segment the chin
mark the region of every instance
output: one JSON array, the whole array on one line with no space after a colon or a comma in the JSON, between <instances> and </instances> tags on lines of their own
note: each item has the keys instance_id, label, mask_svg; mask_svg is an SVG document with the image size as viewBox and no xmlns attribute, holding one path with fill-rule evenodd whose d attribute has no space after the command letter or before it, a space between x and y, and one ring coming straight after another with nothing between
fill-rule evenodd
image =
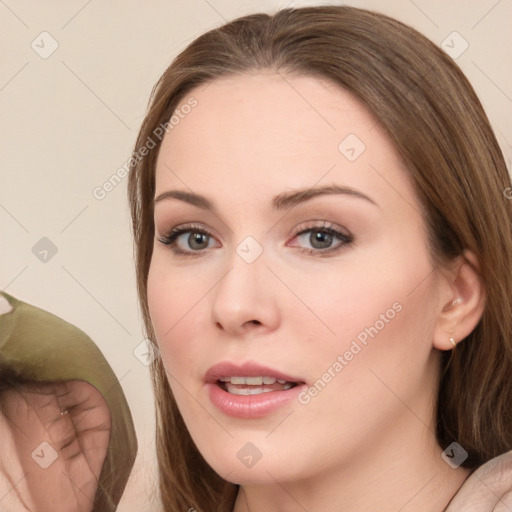
<instances>
[{"instance_id":1,"label":"chin","mask_svg":"<svg viewBox=\"0 0 512 512\"><path fill-rule=\"evenodd\" d=\"M286 475L281 475L272 470L272 468L264 468L256 469L256 467L250 468L235 468L226 466L226 472L220 472L215 470L223 479L235 484L246 486L249 485L264 485L275 484L276 479L281 482L287 480Z\"/></svg>"},{"instance_id":2,"label":"chin","mask_svg":"<svg viewBox=\"0 0 512 512\"><path fill-rule=\"evenodd\" d=\"M211 454L214 463L211 462L210 457L206 459L208 463L217 474L222 478L234 484L247 485L254 485L275 484L275 480L282 481L287 481L303 478L301 468L296 466L290 467L289 451L280 455L274 451L271 457L267 457L263 454L258 460L245 459L245 454L250 452L250 449L245 448L244 443L237 443L237 449L233 453L233 457L226 457L230 450L225 450L218 454L214 453ZM239 446L243 447L241 450Z\"/></svg>"}]
</instances>

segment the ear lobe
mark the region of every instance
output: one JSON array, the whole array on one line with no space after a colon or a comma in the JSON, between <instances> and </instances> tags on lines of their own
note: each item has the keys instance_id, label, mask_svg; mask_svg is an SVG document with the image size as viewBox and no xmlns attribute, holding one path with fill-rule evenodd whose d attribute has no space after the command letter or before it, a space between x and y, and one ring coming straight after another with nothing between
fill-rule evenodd
<instances>
[{"instance_id":1,"label":"ear lobe","mask_svg":"<svg viewBox=\"0 0 512 512\"><path fill-rule=\"evenodd\" d=\"M481 318L485 307L485 289L480 274L478 260L472 252L466 250L445 278L448 286L442 298L442 302L434 337L434 347L440 350L451 350L474 330Z\"/></svg>"}]
</instances>

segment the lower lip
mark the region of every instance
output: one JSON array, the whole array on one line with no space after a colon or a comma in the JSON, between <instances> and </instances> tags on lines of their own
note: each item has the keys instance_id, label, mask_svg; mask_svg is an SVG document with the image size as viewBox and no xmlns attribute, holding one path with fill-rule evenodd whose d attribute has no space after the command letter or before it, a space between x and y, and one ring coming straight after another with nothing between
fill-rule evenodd
<instances>
[{"instance_id":1,"label":"lower lip","mask_svg":"<svg viewBox=\"0 0 512 512\"><path fill-rule=\"evenodd\" d=\"M277 410L297 398L300 392L306 388L306 384L299 384L289 390L265 392L254 395L236 395L223 390L220 386L215 383L208 383L206 385L211 402L220 410L227 415L238 418L251 419L265 416Z\"/></svg>"}]
</instances>

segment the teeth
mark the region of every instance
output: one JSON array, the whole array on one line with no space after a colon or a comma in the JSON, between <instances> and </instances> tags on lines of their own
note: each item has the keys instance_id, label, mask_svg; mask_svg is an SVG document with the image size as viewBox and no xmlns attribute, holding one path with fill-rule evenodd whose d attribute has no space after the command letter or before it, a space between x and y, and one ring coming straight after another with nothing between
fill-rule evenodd
<instances>
[{"instance_id":1,"label":"teeth","mask_svg":"<svg viewBox=\"0 0 512 512\"><path fill-rule=\"evenodd\" d=\"M263 384L263 377L247 377L245 378L238 378L242 381L240 382L233 382L234 379L232 377L231 383L234 384L240 384L255 385L259 385Z\"/></svg>"},{"instance_id":2,"label":"teeth","mask_svg":"<svg viewBox=\"0 0 512 512\"><path fill-rule=\"evenodd\" d=\"M218 379L222 384L223 389L230 393L240 395L254 395L274 391L284 391L292 388L296 383L291 382L273 377L267 376L253 376L249 377L239 376L233 376L229 377L222 377Z\"/></svg>"},{"instance_id":3,"label":"teeth","mask_svg":"<svg viewBox=\"0 0 512 512\"><path fill-rule=\"evenodd\" d=\"M254 387L253 389L249 388L240 388L236 387L233 383L226 383L226 389L229 393L233 394L242 395L255 395L268 392L277 391L271 388L261 387ZM287 390L293 387L292 383L289 382L284 385L282 391Z\"/></svg>"},{"instance_id":4,"label":"teeth","mask_svg":"<svg viewBox=\"0 0 512 512\"><path fill-rule=\"evenodd\" d=\"M230 377L220 377L219 381L227 383L242 385L260 385L264 384L269 385L277 383L284 384L288 381L280 379L276 379L275 377L263 376L251 377L234 376Z\"/></svg>"}]
</instances>

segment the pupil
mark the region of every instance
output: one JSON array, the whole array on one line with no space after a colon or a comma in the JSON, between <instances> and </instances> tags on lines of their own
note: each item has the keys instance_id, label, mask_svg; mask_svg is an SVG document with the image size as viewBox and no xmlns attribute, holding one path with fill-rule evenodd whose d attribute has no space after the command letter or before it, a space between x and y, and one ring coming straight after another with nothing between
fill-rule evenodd
<instances>
[{"instance_id":1,"label":"pupil","mask_svg":"<svg viewBox=\"0 0 512 512\"><path fill-rule=\"evenodd\" d=\"M313 232L311 235L311 243L313 247L318 248L322 248L329 247L330 244L332 240L332 235L331 235L327 233L319 232ZM320 242L320 246L317 245L317 242Z\"/></svg>"},{"instance_id":2,"label":"pupil","mask_svg":"<svg viewBox=\"0 0 512 512\"><path fill-rule=\"evenodd\" d=\"M206 236L205 234L201 233L194 233L189 236L189 241L190 247L194 248L195 249L201 249L204 247L198 247L195 245L196 243L200 245L205 242Z\"/></svg>"}]
</instances>

